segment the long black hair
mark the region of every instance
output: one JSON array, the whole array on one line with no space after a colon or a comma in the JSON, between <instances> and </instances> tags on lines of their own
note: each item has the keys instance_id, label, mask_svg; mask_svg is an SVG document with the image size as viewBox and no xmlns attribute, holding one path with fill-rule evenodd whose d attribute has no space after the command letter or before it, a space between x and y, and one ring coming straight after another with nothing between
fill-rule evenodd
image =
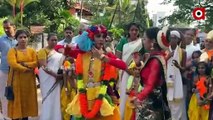
<instances>
[{"instance_id":1,"label":"long black hair","mask_svg":"<svg viewBox=\"0 0 213 120\"><path fill-rule=\"evenodd\" d=\"M146 36L150 39L155 41L153 42L155 42L153 47L161 50L161 48L158 43L157 40L157 35L160 30L158 27L154 27L147 29L145 32Z\"/></svg>"}]
</instances>

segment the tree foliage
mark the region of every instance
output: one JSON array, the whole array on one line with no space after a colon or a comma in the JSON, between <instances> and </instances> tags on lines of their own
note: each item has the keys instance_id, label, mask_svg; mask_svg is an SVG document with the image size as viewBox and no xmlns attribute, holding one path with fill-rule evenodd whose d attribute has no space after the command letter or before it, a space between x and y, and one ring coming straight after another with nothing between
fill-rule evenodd
<instances>
[{"instance_id":1,"label":"tree foliage","mask_svg":"<svg viewBox=\"0 0 213 120\"><path fill-rule=\"evenodd\" d=\"M1 27L0 28L0 36L4 34L4 30L2 25ZM7 18L1 18L0 21L1 26L3 23L3 21Z\"/></svg>"},{"instance_id":2,"label":"tree foliage","mask_svg":"<svg viewBox=\"0 0 213 120\"><path fill-rule=\"evenodd\" d=\"M161 20L168 20L170 25L177 25L177 23L185 23L189 24L193 22L198 22L198 26L199 28L203 28L208 31L208 30L213 29L213 1L211 0L206 0L208 1L200 4L197 2L195 2L199 0L164 0L164 3L167 4L173 2L174 2L174 6L178 6L178 9L175 10L172 15L169 16ZM202 7L206 8L206 20L202 22L203 21L197 21L193 18L192 13L192 12L195 7Z\"/></svg>"}]
</instances>

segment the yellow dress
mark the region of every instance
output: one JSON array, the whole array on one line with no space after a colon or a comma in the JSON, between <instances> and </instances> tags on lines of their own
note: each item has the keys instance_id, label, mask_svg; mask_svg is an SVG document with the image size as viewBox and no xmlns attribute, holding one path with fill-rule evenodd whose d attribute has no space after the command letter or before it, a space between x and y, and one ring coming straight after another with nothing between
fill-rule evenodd
<instances>
[{"instance_id":1,"label":"yellow dress","mask_svg":"<svg viewBox=\"0 0 213 120\"><path fill-rule=\"evenodd\" d=\"M110 105L108 101L104 98L103 97L103 102L102 104L99 113L102 115L96 115L95 118L89 119L87 120L120 120L120 115L119 108L116 106L114 106ZM77 94L73 99L71 103L70 102L66 110L67 113L76 117L82 117L81 110L80 112L79 94ZM84 83L88 84L88 74L90 63L91 55L90 53L86 53L82 55L83 70L83 79ZM90 110L93 105L94 101L97 97L99 93L100 89L100 86L96 86L98 87L89 88L85 89L87 90L87 94L88 104ZM100 60L95 58L94 57L94 62L91 67L94 73L94 78L95 82L99 82L100 81L101 71L101 66L102 64ZM81 120L83 120L82 118Z\"/></svg>"},{"instance_id":2,"label":"yellow dress","mask_svg":"<svg viewBox=\"0 0 213 120\"><path fill-rule=\"evenodd\" d=\"M209 110L206 110L202 107L204 106L199 106L198 103L197 98L195 94L193 94L190 101L189 108L188 112L189 120L208 120L209 112Z\"/></svg>"},{"instance_id":3,"label":"yellow dress","mask_svg":"<svg viewBox=\"0 0 213 120\"><path fill-rule=\"evenodd\" d=\"M39 50L37 54L38 60L46 60L48 57L48 53L49 55L50 50L46 48L43 48Z\"/></svg>"},{"instance_id":4,"label":"yellow dress","mask_svg":"<svg viewBox=\"0 0 213 120\"><path fill-rule=\"evenodd\" d=\"M65 87L62 87L61 94L61 108L62 112L63 120L70 120L70 115L65 111L67 107L67 106L70 102L70 100L71 102L76 94L76 90L71 88L70 84L66 84L69 86L67 86L70 91L70 95L68 97L65 90Z\"/></svg>"},{"instance_id":5,"label":"yellow dress","mask_svg":"<svg viewBox=\"0 0 213 120\"><path fill-rule=\"evenodd\" d=\"M14 100L8 102L8 116L13 119L22 118L30 116L35 117L33 116L38 116L38 108L37 95L36 80L34 72L26 72L27 68L18 63L20 62L24 62L28 67L32 68L36 68L37 66L37 62L36 51L31 48L27 48L26 51L22 51L16 50L13 48L9 50L8 55L8 63L10 67L9 77L8 81L12 79L12 72L10 71L14 71L13 82Z\"/></svg>"}]
</instances>

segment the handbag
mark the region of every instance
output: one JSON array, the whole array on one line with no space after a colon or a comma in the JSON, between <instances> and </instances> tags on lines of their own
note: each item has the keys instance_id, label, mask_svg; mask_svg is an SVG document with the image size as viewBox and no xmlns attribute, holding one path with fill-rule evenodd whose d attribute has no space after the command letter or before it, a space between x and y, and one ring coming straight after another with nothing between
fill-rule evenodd
<instances>
[{"instance_id":1,"label":"handbag","mask_svg":"<svg viewBox=\"0 0 213 120\"><path fill-rule=\"evenodd\" d=\"M7 99L8 100L12 100L10 101L14 100L14 97L13 86L14 72L14 70L11 70L12 74L11 81L10 83L10 78L7 85L5 89L5 96ZM17 53L16 48L14 48L15 52L15 55L17 59Z\"/></svg>"}]
</instances>

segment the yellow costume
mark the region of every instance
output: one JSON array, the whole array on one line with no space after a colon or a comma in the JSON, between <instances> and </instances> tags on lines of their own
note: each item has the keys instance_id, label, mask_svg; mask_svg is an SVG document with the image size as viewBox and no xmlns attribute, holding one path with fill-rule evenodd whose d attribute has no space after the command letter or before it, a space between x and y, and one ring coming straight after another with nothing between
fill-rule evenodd
<instances>
[{"instance_id":1,"label":"yellow costume","mask_svg":"<svg viewBox=\"0 0 213 120\"><path fill-rule=\"evenodd\" d=\"M135 115L136 113L135 109L136 111L135 105L132 104L131 101L130 101L133 96L131 92L133 91L137 92L136 93L141 91L142 89L142 87L139 82L139 84L137 83L135 84L140 85L138 87L138 90L135 91L134 89L135 87L134 83L135 83L135 77L131 75L132 76L129 76L127 83L127 92L129 93L126 103L125 109L124 120L131 120L134 113ZM136 67L136 65L134 61L129 65L129 69L135 69ZM141 62L141 63L143 67L143 62Z\"/></svg>"},{"instance_id":2,"label":"yellow costume","mask_svg":"<svg viewBox=\"0 0 213 120\"><path fill-rule=\"evenodd\" d=\"M101 81L101 77L103 69L102 68L103 64L101 60L95 58L91 58L91 54L90 53L87 53L83 54L79 54L77 59L76 61L79 62L80 60L83 67L82 70L82 84L85 84L85 86L80 86L86 88L86 93L88 105L88 109L91 110L93 106L95 101L99 95L102 90L103 86L99 84ZM120 120L120 116L119 111L117 106L112 105L106 97L103 97L101 106L99 111L94 118L87 120ZM82 94L78 91L79 93L74 97L73 101L69 104L67 109L65 110L71 115L72 115L77 118L83 117L82 113L81 112L80 101L81 101L79 96ZM91 82L89 77L90 75L88 71L89 71L92 70L94 76L93 77L94 85L96 86L91 87L89 83ZM76 70L78 69L78 65L76 62ZM80 55L81 57L80 59L79 57ZM90 86L88 87L87 88L86 86ZM78 88L79 89L79 85Z\"/></svg>"},{"instance_id":3,"label":"yellow costume","mask_svg":"<svg viewBox=\"0 0 213 120\"><path fill-rule=\"evenodd\" d=\"M65 90L65 87L62 87L61 94L61 108L62 112L63 120L70 120L70 115L66 113L68 112L64 111L66 110L67 106L70 102L70 100L71 102L76 94L76 90L72 88L68 81L67 82L67 87L69 90L69 97L67 94Z\"/></svg>"},{"instance_id":4,"label":"yellow costume","mask_svg":"<svg viewBox=\"0 0 213 120\"><path fill-rule=\"evenodd\" d=\"M42 49L38 51L37 55L39 60L47 60L48 56L48 54L49 54L51 50L50 50L46 48L42 48Z\"/></svg>"},{"instance_id":5,"label":"yellow costume","mask_svg":"<svg viewBox=\"0 0 213 120\"><path fill-rule=\"evenodd\" d=\"M37 66L37 64L36 51L31 48L27 48L26 51L15 50L14 48L13 48L9 50L8 55L8 63L10 67L9 78L10 81L12 78L12 74L14 71L13 82L14 99L13 101L9 101L8 106L8 116L13 119L22 118L30 116L35 117L33 116L38 116L38 111L37 94L36 90L37 90L36 86L36 82L35 75L33 71L29 72L25 71L29 68L23 66L20 64L18 63L22 62L25 63L28 67L32 68L36 68Z\"/></svg>"},{"instance_id":6,"label":"yellow costume","mask_svg":"<svg viewBox=\"0 0 213 120\"><path fill-rule=\"evenodd\" d=\"M205 108L207 107L203 105L199 105L199 100L201 99L202 102L202 99L201 98L205 98L204 95L205 94L207 94L207 90L206 86L207 86L209 85L205 85L205 81L206 83L208 79L206 76L200 76L197 78L199 78L197 82L196 83L196 90L194 94L192 96L190 101L189 108L188 112L189 120L208 120L209 112L209 108Z\"/></svg>"},{"instance_id":7,"label":"yellow costume","mask_svg":"<svg viewBox=\"0 0 213 120\"><path fill-rule=\"evenodd\" d=\"M199 106L198 103L198 102L197 98L195 94L193 94L190 101L189 108L188 112L189 120L208 120L209 112L209 110L204 109L204 108L203 106Z\"/></svg>"}]
</instances>

